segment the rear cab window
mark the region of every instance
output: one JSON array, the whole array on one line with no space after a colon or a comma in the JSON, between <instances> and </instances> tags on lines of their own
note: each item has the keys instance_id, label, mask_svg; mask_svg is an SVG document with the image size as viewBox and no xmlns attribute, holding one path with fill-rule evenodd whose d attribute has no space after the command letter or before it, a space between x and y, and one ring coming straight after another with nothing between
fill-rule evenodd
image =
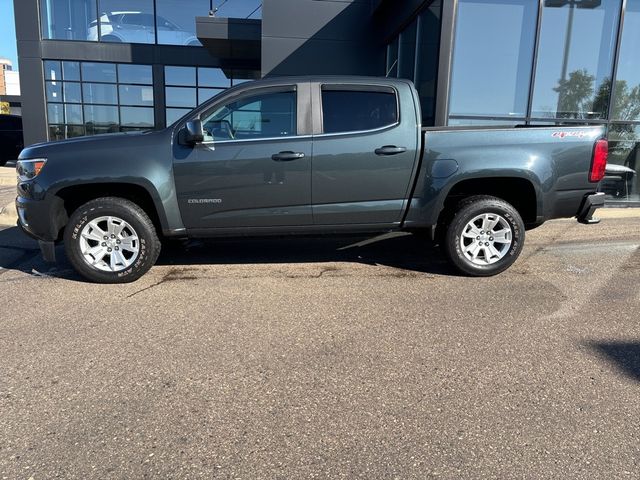
<instances>
[{"instance_id":1,"label":"rear cab window","mask_svg":"<svg viewBox=\"0 0 640 480\"><path fill-rule=\"evenodd\" d=\"M334 85L322 85L322 125L324 134L356 132L374 130L392 126L397 124L399 119L397 93L394 88L383 86L362 86Z\"/></svg>"}]
</instances>

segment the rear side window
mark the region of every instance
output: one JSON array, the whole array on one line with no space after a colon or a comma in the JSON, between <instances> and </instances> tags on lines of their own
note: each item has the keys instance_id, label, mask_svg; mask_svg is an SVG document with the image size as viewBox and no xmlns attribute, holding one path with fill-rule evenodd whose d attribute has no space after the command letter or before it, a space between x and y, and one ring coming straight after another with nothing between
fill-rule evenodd
<instances>
[{"instance_id":1,"label":"rear side window","mask_svg":"<svg viewBox=\"0 0 640 480\"><path fill-rule=\"evenodd\" d=\"M360 90L341 90L322 87L323 133L336 133L371 130L396 124L398 120L398 111L395 91L390 88L378 91Z\"/></svg>"}]
</instances>

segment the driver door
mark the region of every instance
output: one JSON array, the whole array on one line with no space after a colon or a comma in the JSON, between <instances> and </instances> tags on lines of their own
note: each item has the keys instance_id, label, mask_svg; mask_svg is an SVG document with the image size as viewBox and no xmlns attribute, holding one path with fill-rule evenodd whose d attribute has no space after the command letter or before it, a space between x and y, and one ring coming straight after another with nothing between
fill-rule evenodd
<instances>
[{"instance_id":1,"label":"driver door","mask_svg":"<svg viewBox=\"0 0 640 480\"><path fill-rule=\"evenodd\" d=\"M311 138L307 135L298 135L306 121L303 117L309 112L309 106L301 104L300 88L308 88L308 84L281 87L253 88L218 103L200 116L205 132L204 142L194 145L193 151L174 159L175 179L183 221L187 229L240 229L244 232L252 228L312 225L311 196Z\"/></svg>"}]
</instances>

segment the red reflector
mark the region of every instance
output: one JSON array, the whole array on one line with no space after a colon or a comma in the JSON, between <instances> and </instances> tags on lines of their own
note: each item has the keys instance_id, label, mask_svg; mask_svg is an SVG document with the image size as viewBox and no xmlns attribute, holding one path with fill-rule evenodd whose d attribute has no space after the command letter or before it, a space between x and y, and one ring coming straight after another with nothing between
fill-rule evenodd
<instances>
[{"instance_id":1,"label":"red reflector","mask_svg":"<svg viewBox=\"0 0 640 480\"><path fill-rule=\"evenodd\" d=\"M605 139L600 139L595 144L592 162L588 181L596 183L601 181L605 175L608 153L608 141Z\"/></svg>"}]
</instances>

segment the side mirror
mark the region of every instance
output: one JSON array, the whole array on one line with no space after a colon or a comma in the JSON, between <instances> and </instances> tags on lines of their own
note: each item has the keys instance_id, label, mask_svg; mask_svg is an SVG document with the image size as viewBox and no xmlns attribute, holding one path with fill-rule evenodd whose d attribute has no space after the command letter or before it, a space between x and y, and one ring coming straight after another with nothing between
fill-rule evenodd
<instances>
[{"instance_id":1,"label":"side mirror","mask_svg":"<svg viewBox=\"0 0 640 480\"><path fill-rule=\"evenodd\" d=\"M186 143L193 145L200 143L204 141L204 132L202 122L199 118L188 122L187 122L185 126L185 130L184 139Z\"/></svg>"}]
</instances>

